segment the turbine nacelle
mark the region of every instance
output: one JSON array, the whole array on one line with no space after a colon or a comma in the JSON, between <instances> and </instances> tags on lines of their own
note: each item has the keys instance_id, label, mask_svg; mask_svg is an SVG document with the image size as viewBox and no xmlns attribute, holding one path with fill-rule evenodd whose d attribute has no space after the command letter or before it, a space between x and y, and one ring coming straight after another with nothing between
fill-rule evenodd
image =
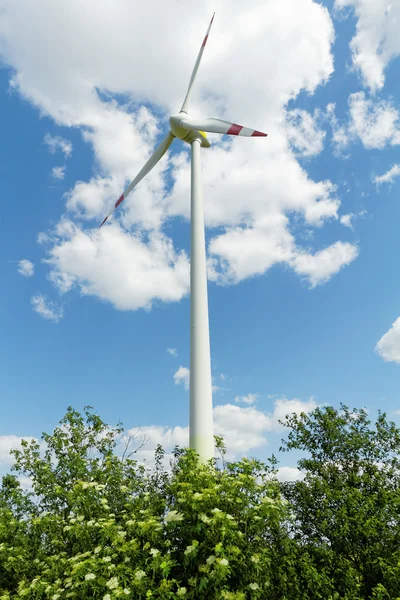
<instances>
[{"instance_id":1,"label":"turbine nacelle","mask_svg":"<svg viewBox=\"0 0 400 600\"><path fill-rule=\"evenodd\" d=\"M207 139L206 132L227 135L250 137L266 136L266 134L259 131L217 118L195 119L188 115L191 94L197 73L210 31L214 16L213 15L202 44L190 79L188 89L180 113L171 116L169 121L170 123L170 130L166 136L159 144L143 167L134 179L128 186L112 208L99 227L101 227L113 213L127 196L146 175L151 171L166 152L175 138L177 138L189 144L195 140L199 140L201 147L208 148L211 146L210 141Z\"/></svg>"},{"instance_id":2,"label":"turbine nacelle","mask_svg":"<svg viewBox=\"0 0 400 600\"><path fill-rule=\"evenodd\" d=\"M205 133L199 129L193 128L188 128L191 118L183 111L179 113L171 116L169 120L170 124L170 131L173 136L185 142L190 143L197 139L200 141L201 147L205 148L209 148L211 145Z\"/></svg>"}]
</instances>

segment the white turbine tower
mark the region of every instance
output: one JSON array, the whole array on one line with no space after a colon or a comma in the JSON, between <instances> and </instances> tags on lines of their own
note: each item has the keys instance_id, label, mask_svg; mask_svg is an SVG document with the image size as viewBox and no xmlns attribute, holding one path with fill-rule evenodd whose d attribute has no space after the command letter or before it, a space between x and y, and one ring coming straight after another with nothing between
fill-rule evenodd
<instances>
[{"instance_id":1,"label":"white turbine tower","mask_svg":"<svg viewBox=\"0 0 400 600\"><path fill-rule=\"evenodd\" d=\"M200 148L209 148L210 144L205 132L243 136L266 136L267 134L216 118L198 119L191 118L188 113L189 103L194 83L208 37L214 17L213 15L198 55L190 80L186 96L180 111L169 118L170 130L167 135L132 182L131 182L100 226L100 228L127 196L158 162L168 149L174 139L177 138L191 145L191 259L190 282L190 421L189 427L190 447L196 451L201 462L205 462L214 457L213 419L212 412L212 386L210 352L207 285L204 221L201 181Z\"/></svg>"}]
</instances>

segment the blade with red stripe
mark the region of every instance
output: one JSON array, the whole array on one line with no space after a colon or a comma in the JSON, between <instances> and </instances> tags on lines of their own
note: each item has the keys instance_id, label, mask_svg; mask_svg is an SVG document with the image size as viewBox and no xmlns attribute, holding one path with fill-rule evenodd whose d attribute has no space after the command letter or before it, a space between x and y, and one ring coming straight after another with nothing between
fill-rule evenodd
<instances>
[{"instance_id":1,"label":"blade with red stripe","mask_svg":"<svg viewBox=\"0 0 400 600\"><path fill-rule=\"evenodd\" d=\"M183 119L180 126L188 130L197 130L205 132L250 137L266 137L268 134L230 122L215 118L210 118L201 120L193 119Z\"/></svg>"},{"instance_id":2,"label":"blade with red stripe","mask_svg":"<svg viewBox=\"0 0 400 600\"><path fill-rule=\"evenodd\" d=\"M105 218L99 227L100 229L107 220L114 212L122 202L127 196L145 176L149 173L162 157L168 149L172 142L175 137L169 132L164 139L159 145L141 170L135 178L129 185L121 196L117 201L112 209L109 213Z\"/></svg>"},{"instance_id":3,"label":"blade with red stripe","mask_svg":"<svg viewBox=\"0 0 400 600\"><path fill-rule=\"evenodd\" d=\"M198 55L196 61L190 80L186 96L181 109L181 112L188 112L189 102L193 86L197 73L202 57L208 38L211 28L214 19L215 13L213 15L202 44Z\"/></svg>"}]
</instances>

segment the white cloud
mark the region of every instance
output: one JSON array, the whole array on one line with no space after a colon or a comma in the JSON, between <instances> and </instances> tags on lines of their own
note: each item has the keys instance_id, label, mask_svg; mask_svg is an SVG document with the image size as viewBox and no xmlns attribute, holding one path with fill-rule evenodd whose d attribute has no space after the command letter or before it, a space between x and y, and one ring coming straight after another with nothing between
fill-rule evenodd
<instances>
[{"instance_id":1,"label":"white cloud","mask_svg":"<svg viewBox=\"0 0 400 600\"><path fill-rule=\"evenodd\" d=\"M277 421L284 421L286 415L294 413L299 414L303 412L307 413L311 412L317 408L317 404L314 398L312 396L308 401L304 401L297 399L289 399L283 398L275 400L275 405L273 415L273 420L276 427L280 427Z\"/></svg>"},{"instance_id":2,"label":"white cloud","mask_svg":"<svg viewBox=\"0 0 400 600\"><path fill-rule=\"evenodd\" d=\"M378 354L384 361L389 362L395 362L400 364L400 316L392 325L392 326L381 338L376 345L375 350Z\"/></svg>"},{"instance_id":3,"label":"white cloud","mask_svg":"<svg viewBox=\"0 0 400 600\"><path fill-rule=\"evenodd\" d=\"M296 399L281 398L275 400L272 412L266 412L259 410L253 406L244 407L228 404L215 406L213 411L214 423L214 433L224 437L227 449L227 456L228 460L245 455L249 452L261 447L267 443L267 433L278 431L283 427L277 422L288 413L310 412L316 408L317 404L312 397L307 402ZM135 459L144 460L151 464L154 458L154 451L157 445L161 444L166 452L167 461L171 456L171 452L176 445L182 448L188 447L189 441L189 427L166 427L158 425L152 425L128 429L123 437L118 440L117 452L121 454L125 448L124 439L132 435L132 439L128 452L136 450ZM21 439L35 439L29 436L22 438L14 435L0 436L0 465L10 465L12 461L9 456L10 449L20 447ZM281 467L278 477L283 481L299 478L298 469L286 467ZM184 376L188 369L181 367ZM29 486L29 480L22 483ZM146 441L140 449L141 441ZM46 446L41 443L42 448Z\"/></svg>"},{"instance_id":4,"label":"white cloud","mask_svg":"<svg viewBox=\"0 0 400 600\"><path fill-rule=\"evenodd\" d=\"M283 482L294 481L298 481L304 479L305 475L298 468L294 467L289 467L280 467L278 470L277 477L279 481Z\"/></svg>"},{"instance_id":5,"label":"white cloud","mask_svg":"<svg viewBox=\"0 0 400 600\"><path fill-rule=\"evenodd\" d=\"M339 9L346 7L353 7L357 18L356 33L350 44L354 66L360 70L366 85L375 91L383 87L385 79L385 71L390 61L400 55L400 38L399 33L400 11L400 3L396 0L391 1L385 0L335 0L335 7Z\"/></svg>"},{"instance_id":6,"label":"white cloud","mask_svg":"<svg viewBox=\"0 0 400 600\"><path fill-rule=\"evenodd\" d=\"M33 310L46 320L57 322L63 317L63 308L60 306L58 306L49 300L46 296L42 294L38 294L31 298L31 303Z\"/></svg>"},{"instance_id":7,"label":"white cloud","mask_svg":"<svg viewBox=\"0 0 400 600\"><path fill-rule=\"evenodd\" d=\"M230 457L248 452L253 449L263 446L268 442L267 433L283 429L278 420L283 420L286 414L306 412L307 413L315 409L318 403L312 398L306 402L296 399L290 399L283 398L275 400L273 412L269 413L258 409L253 406L243 407L230 404L219 405L214 408L214 426L216 434L223 436Z\"/></svg>"},{"instance_id":8,"label":"white cloud","mask_svg":"<svg viewBox=\"0 0 400 600\"><path fill-rule=\"evenodd\" d=\"M18 266L18 272L25 277L30 277L34 275L34 264L30 261L28 259L24 259L19 261Z\"/></svg>"},{"instance_id":9,"label":"white cloud","mask_svg":"<svg viewBox=\"0 0 400 600\"><path fill-rule=\"evenodd\" d=\"M226 445L228 461L244 455L268 443L267 434L282 429L277 419L282 419L286 413L310 412L318 406L313 398L305 402L295 399L290 400L283 398L276 401L272 413L261 411L252 406L244 407L228 404L215 406L213 411L215 435L223 436ZM139 431L139 437L148 440L136 455L139 460L145 460L151 463L153 459L154 451L158 443L162 445L169 459L174 446L188 447L189 441L189 427L166 427L154 425L129 430L128 434L137 435ZM286 472L288 468L284 467L281 473L289 480L289 471L293 479L296 477L297 469L291 469Z\"/></svg>"},{"instance_id":10,"label":"white cloud","mask_svg":"<svg viewBox=\"0 0 400 600\"><path fill-rule=\"evenodd\" d=\"M367 99L364 92L359 92L350 95L349 100L350 117L351 121L349 131L350 135L357 136L366 148L384 148L386 144L396 145L400 144L400 116L398 110L389 102L384 100L374 101L371 99Z\"/></svg>"},{"instance_id":11,"label":"white cloud","mask_svg":"<svg viewBox=\"0 0 400 600\"><path fill-rule=\"evenodd\" d=\"M293 145L298 153L305 157L315 156L320 153L323 149L326 132L320 129L317 124L318 118L318 113L311 114L304 110L299 109L295 109L288 112L286 116L287 122L286 131L289 142Z\"/></svg>"},{"instance_id":12,"label":"white cloud","mask_svg":"<svg viewBox=\"0 0 400 600\"><path fill-rule=\"evenodd\" d=\"M362 210L357 213L349 213L345 214L340 217L340 223L345 226L353 230L354 230L353 224L353 220L359 217L360 217L364 216L367 212L366 210Z\"/></svg>"},{"instance_id":13,"label":"white cloud","mask_svg":"<svg viewBox=\"0 0 400 600\"><path fill-rule=\"evenodd\" d=\"M52 176L54 179L63 180L65 177L65 173L66 167L64 166L60 166L56 167L53 167L52 172Z\"/></svg>"},{"instance_id":14,"label":"white cloud","mask_svg":"<svg viewBox=\"0 0 400 600\"><path fill-rule=\"evenodd\" d=\"M28 441L35 439L29 436L23 437L18 436L14 435L4 435L0 437L0 466L6 465L7 466L14 464L14 457L9 453L13 449L21 449L21 442L24 438Z\"/></svg>"},{"instance_id":15,"label":"white cloud","mask_svg":"<svg viewBox=\"0 0 400 600\"><path fill-rule=\"evenodd\" d=\"M147 237L138 233L130 234L115 224L98 230L81 230L70 221L65 221L60 224L53 239L53 245L49 248L47 262L52 267L51 278L62 293L76 287L83 295L93 295L111 303L120 310L149 309L154 301L170 302L179 300L187 294L189 285L189 265L186 253L174 251L171 240L161 233L156 232L150 233Z\"/></svg>"},{"instance_id":16,"label":"white cloud","mask_svg":"<svg viewBox=\"0 0 400 600\"><path fill-rule=\"evenodd\" d=\"M179 368L173 376L175 384L176 385L182 384L186 390L189 390L190 382L190 369L185 367L181 366ZM225 390L220 386L216 385L215 382L216 377L212 376L212 392L215 393Z\"/></svg>"},{"instance_id":17,"label":"white cloud","mask_svg":"<svg viewBox=\"0 0 400 600\"><path fill-rule=\"evenodd\" d=\"M183 385L186 390L190 389L189 388L190 376L190 370L186 367L180 366L173 376L175 384L176 385Z\"/></svg>"},{"instance_id":18,"label":"white cloud","mask_svg":"<svg viewBox=\"0 0 400 600\"><path fill-rule=\"evenodd\" d=\"M349 115L348 122L340 125L335 114L335 105L332 103L327 106L327 117L333 129L333 143L337 152L341 153L352 142L359 140L366 149L382 149L388 145L400 145L400 114L396 107L390 102L385 100L375 100L371 98L367 98L364 92L358 92L350 95L348 100L349 108Z\"/></svg>"},{"instance_id":19,"label":"white cloud","mask_svg":"<svg viewBox=\"0 0 400 600\"><path fill-rule=\"evenodd\" d=\"M351 222L355 215L352 213L347 213L349 214L342 215L340 218L340 223L345 226L351 228L349 229L353 229L353 227L352 222Z\"/></svg>"},{"instance_id":20,"label":"white cloud","mask_svg":"<svg viewBox=\"0 0 400 600\"><path fill-rule=\"evenodd\" d=\"M52 154L56 153L58 151L62 152L66 158L70 157L72 150L72 145L70 141L62 137L58 136L53 136L49 133L47 133L44 138L44 142L47 146Z\"/></svg>"},{"instance_id":21,"label":"white cloud","mask_svg":"<svg viewBox=\"0 0 400 600\"><path fill-rule=\"evenodd\" d=\"M167 348L166 352L170 354L172 356L176 358L178 354L177 350L174 348Z\"/></svg>"},{"instance_id":22,"label":"white cloud","mask_svg":"<svg viewBox=\"0 0 400 600\"><path fill-rule=\"evenodd\" d=\"M383 183L387 183L392 184L396 177L397 178L400 174L400 164L394 164L387 172L382 175L378 176L375 176L373 179L374 183L378 186Z\"/></svg>"},{"instance_id":23,"label":"white cloud","mask_svg":"<svg viewBox=\"0 0 400 600\"><path fill-rule=\"evenodd\" d=\"M242 403L249 405L252 405L256 403L258 399L258 393L254 394L250 393L248 395L244 396L236 396L235 399L235 403L241 404Z\"/></svg>"},{"instance_id":24,"label":"white cloud","mask_svg":"<svg viewBox=\"0 0 400 600\"><path fill-rule=\"evenodd\" d=\"M340 271L342 267L350 264L358 255L358 249L354 244L337 242L313 255L306 253L299 253L293 259L293 268L298 274L303 275L308 278L312 288L329 280L335 274Z\"/></svg>"},{"instance_id":25,"label":"white cloud","mask_svg":"<svg viewBox=\"0 0 400 600\"><path fill-rule=\"evenodd\" d=\"M66 209L76 229L70 237L50 236L54 245L49 250L50 279L64 291L73 288L111 302L117 309L149 308L154 300L177 301L188 292L188 260L164 233L173 218L189 218L189 174L187 153L166 157L123 205L115 218L119 226L106 226L101 234L76 226L80 219L96 219L97 225L120 194L126 182L136 174L154 147L162 126L166 126L165 113L179 108L203 33L198 24L206 26L211 10L193 0L173 6L165 13L159 0L145 2L139 21L133 5L127 0L105 5L89 0L76 2L39 0L34 9L30 0L17 0L4 6L0 30L0 56L14 71L11 86L60 126L80 128L84 139L94 149L95 169L92 180L77 183L67 194ZM342 264L338 259L341 241L321 252L306 253L290 232L291 219L304 219L307 226L321 226L328 219L337 219L340 202L331 181L313 181L298 163L291 144L302 154L313 155L320 150L324 134L317 127L317 118L302 111L292 111L286 119L286 104L303 90L311 93L333 73L332 45L335 32L327 9L313 0L282 0L277 3L254 0L246 4L236 0L224 6L224 18L215 20L193 99L193 114L218 115L261 129L268 128L269 138L224 140L203 154L203 169L206 225L221 227L216 237L210 230L210 276L220 284L231 283L265 272L277 262L298 270L298 263L334 260L334 264L319 270L313 267L299 270L313 285L323 282L349 262L350 246ZM162 39L162 49L148 44L150 30L154 39ZM53 27L43 27L50 10L53 17ZM177 35L174 25L178 18L185 35ZM220 77L230 72L240 72L241 79ZM168 181L173 180L173 189L167 193ZM281 65L276 69L276 55Z\"/></svg>"}]
</instances>

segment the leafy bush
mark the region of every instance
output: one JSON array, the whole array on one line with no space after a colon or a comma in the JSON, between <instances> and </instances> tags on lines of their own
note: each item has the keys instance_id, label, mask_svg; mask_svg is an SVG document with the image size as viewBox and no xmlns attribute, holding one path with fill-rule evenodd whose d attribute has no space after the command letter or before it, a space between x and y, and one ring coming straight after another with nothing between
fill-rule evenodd
<instances>
[{"instance_id":1,"label":"leafy bush","mask_svg":"<svg viewBox=\"0 0 400 600\"><path fill-rule=\"evenodd\" d=\"M70 408L52 435L42 434L46 447L43 454L37 441L23 442L21 450L14 450L14 474L3 477L0 493L0 599L104 599L127 598L137 599L316 600L395 599L399 594L399 542L398 430L380 415L377 432L372 434L365 414L319 409L312 414L287 417L289 434L285 449L305 449L312 457L299 462L307 478L302 482L280 484L276 478L277 462L273 456L266 464L247 459L225 464L223 440L217 439L223 463L200 466L193 451L175 449L171 469L165 471L162 447L156 449L154 469L145 468L130 456L116 456L116 439L123 434L123 426L109 427L87 406L83 416ZM30 477L33 492L23 491L17 476Z\"/></svg>"}]
</instances>

